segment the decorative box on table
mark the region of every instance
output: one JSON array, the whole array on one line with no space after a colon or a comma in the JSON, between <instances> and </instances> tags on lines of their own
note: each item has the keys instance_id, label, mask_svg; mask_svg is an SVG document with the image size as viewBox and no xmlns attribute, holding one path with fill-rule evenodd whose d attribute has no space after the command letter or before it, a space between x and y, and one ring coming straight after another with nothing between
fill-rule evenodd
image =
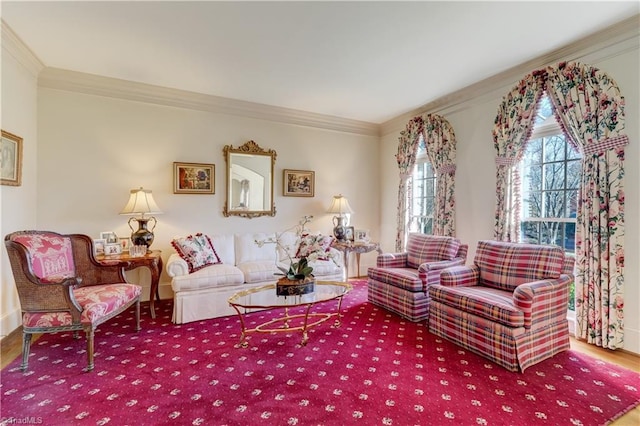
<instances>
[{"instance_id":1,"label":"decorative box on table","mask_svg":"<svg viewBox=\"0 0 640 426\"><path fill-rule=\"evenodd\" d=\"M279 296L289 296L302 295L312 293L315 289L315 277L309 276L302 279L292 280L285 277L279 279L276 284L276 294Z\"/></svg>"}]
</instances>

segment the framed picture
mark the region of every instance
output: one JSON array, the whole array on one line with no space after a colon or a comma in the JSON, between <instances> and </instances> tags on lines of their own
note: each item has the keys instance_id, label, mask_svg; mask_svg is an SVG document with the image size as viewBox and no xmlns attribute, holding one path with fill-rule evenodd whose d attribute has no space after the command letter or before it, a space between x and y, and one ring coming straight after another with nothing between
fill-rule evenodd
<instances>
[{"instance_id":1,"label":"framed picture","mask_svg":"<svg viewBox=\"0 0 640 426\"><path fill-rule=\"evenodd\" d=\"M348 226L346 227L345 228L345 239L350 242L354 242L354 227L352 226Z\"/></svg>"},{"instance_id":2,"label":"framed picture","mask_svg":"<svg viewBox=\"0 0 640 426\"><path fill-rule=\"evenodd\" d=\"M283 196L308 197L314 197L315 189L315 171L295 170L284 169L283 174Z\"/></svg>"},{"instance_id":3,"label":"framed picture","mask_svg":"<svg viewBox=\"0 0 640 426\"><path fill-rule=\"evenodd\" d=\"M115 232L111 231L105 231L100 233L100 239L104 239L107 245L108 244L118 244L119 240Z\"/></svg>"},{"instance_id":4,"label":"framed picture","mask_svg":"<svg viewBox=\"0 0 640 426\"><path fill-rule=\"evenodd\" d=\"M126 252L129 251L129 248L131 244L130 239L131 238L122 238L122 236L119 240L122 250L122 252Z\"/></svg>"},{"instance_id":5,"label":"framed picture","mask_svg":"<svg viewBox=\"0 0 640 426\"><path fill-rule=\"evenodd\" d=\"M6 131L2 130L1 132L0 155L0 185L19 186L21 185L22 152L22 138Z\"/></svg>"},{"instance_id":6,"label":"framed picture","mask_svg":"<svg viewBox=\"0 0 640 426\"><path fill-rule=\"evenodd\" d=\"M120 243L118 242L119 243L111 244L106 244L104 247L104 254L106 255L110 255L121 254L122 252L122 247Z\"/></svg>"},{"instance_id":7,"label":"framed picture","mask_svg":"<svg viewBox=\"0 0 640 426\"><path fill-rule=\"evenodd\" d=\"M369 234L369 230L361 229L356 229L354 232L354 239L356 243L368 243L370 240Z\"/></svg>"},{"instance_id":8,"label":"framed picture","mask_svg":"<svg viewBox=\"0 0 640 426\"><path fill-rule=\"evenodd\" d=\"M202 163L188 163L174 162L174 194L215 194L215 165Z\"/></svg>"},{"instance_id":9,"label":"framed picture","mask_svg":"<svg viewBox=\"0 0 640 426\"><path fill-rule=\"evenodd\" d=\"M102 255L105 254L105 250L106 240L104 239L94 239L93 241L94 255L98 255L98 254Z\"/></svg>"}]
</instances>

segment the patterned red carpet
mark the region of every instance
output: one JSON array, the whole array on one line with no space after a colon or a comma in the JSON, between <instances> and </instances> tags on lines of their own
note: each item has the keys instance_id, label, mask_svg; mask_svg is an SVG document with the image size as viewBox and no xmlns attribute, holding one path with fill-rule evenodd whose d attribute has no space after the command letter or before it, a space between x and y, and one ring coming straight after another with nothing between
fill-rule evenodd
<instances>
[{"instance_id":1,"label":"patterned red carpet","mask_svg":"<svg viewBox=\"0 0 640 426\"><path fill-rule=\"evenodd\" d=\"M594 425L607 423L640 403L639 374L569 351L528 369L524 374L512 373L476 355L429 334L424 324L412 324L366 302L366 285L360 280L344 301L342 327L335 329L327 322L310 331L308 346L300 347L300 333L251 334L248 349L234 348L239 338L239 322L235 316L176 326L171 323L171 303L163 302L156 321L143 311L143 330L135 334L131 312L101 326L96 336L96 369L90 373L81 372L86 363L83 340L73 340L69 334L44 335L33 345L28 374L20 373L18 359L1 372L1 424L90 425L351 425ZM273 312L251 313L250 321L257 323L273 316ZM318 309L334 309L335 303Z\"/></svg>"}]
</instances>

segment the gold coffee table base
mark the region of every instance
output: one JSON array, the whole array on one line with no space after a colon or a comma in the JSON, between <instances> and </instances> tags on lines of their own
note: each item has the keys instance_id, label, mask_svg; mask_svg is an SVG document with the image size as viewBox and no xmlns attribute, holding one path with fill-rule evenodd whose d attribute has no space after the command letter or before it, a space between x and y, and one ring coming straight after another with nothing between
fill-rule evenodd
<instances>
[{"instance_id":1,"label":"gold coffee table base","mask_svg":"<svg viewBox=\"0 0 640 426\"><path fill-rule=\"evenodd\" d=\"M238 348L248 348L247 336L250 333L276 333L298 331L302 331L301 346L305 346L309 340L307 330L335 317L333 327L338 328L341 324L341 309L342 297L352 289L351 284L339 282L316 282L316 292L310 294L298 296L276 296L275 284L272 284L239 292L229 298L229 304L237 311L241 326L241 334L239 343L234 346ZM247 329L245 321L246 312L242 313L241 308L247 309L267 309L284 308L284 315L267 321L251 329ZM337 299L337 312L317 313L310 313L311 309L315 304ZM306 307L305 312L298 314L290 314L289 309L294 307ZM302 319L302 324L292 326L292 322Z\"/></svg>"}]
</instances>

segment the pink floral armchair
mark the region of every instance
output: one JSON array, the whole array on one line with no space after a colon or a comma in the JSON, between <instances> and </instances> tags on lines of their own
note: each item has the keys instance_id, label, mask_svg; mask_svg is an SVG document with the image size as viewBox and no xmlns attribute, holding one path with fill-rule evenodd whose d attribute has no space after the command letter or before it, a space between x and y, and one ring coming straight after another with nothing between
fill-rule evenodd
<instances>
[{"instance_id":1,"label":"pink floral armchair","mask_svg":"<svg viewBox=\"0 0 640 426\"><path fill-rule=\"evenodd\" d=\"M569 348L569 334L567 314L569 286L573 279L574 258L564 256L563 248L556 246L525 244L485 240L478 243L473 265L450 268L442 273L439 285L430 286L431 314L429 321L429 331L483 356L512 371L524 370L528 367Z\"/></svg>"},{"instance_id":2,"label":"pink floral armchair","mask_svg":"<svg viewBox=\"0 0 640 426\"><path fill-rule=\"evenodd\" d=\"M428 291L430 286L439 283L441 273L444 269L465 264L469 245L463 244L456 238L445 236L436 236L417 233L410 233L407 242L407 251L398 253L384 253L378 256L376 267L368 269L368 301L384 308L414 322L427 320L429 316L430 297Z\"/></svg>"},{"instance_id":3,"label":"pink floral armchair","mask_svg":"<svg viewBox=\"0 0 640 426\"><path fill-rule=\"evenodd\" d=\"M31 337L33 333L50 333L64 331L75 331L84 330L86 334L88 364L85 371L94 369L94 333L97 326L114 317L135 304L136 331L140 330L140 286L127 283L121 265L103 265L94 260L92 239L85 235L64 235L47 231L18 231L5 236L5 243L19 296L22 314L23 341L21 370L25 371L28 366Z\"/></svg>"}]
</instances>

